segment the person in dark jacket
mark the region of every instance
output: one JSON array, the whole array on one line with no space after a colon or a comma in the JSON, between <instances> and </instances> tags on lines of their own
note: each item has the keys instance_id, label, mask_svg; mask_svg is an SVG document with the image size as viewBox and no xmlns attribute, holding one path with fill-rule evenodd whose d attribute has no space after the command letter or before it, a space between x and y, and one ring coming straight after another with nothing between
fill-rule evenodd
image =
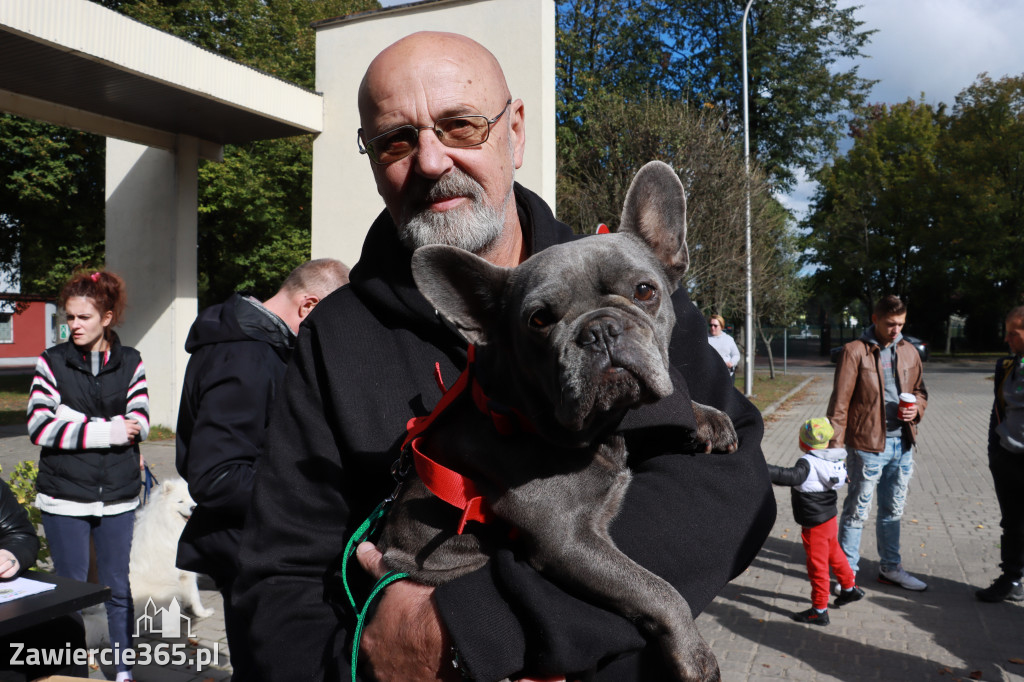
<instances>
[{"instance_id":1,"label":"person in dark jacket","mask_svg":"<svg viewBox=\"0 0 1024 682\"><path fill-rule=\"evenodd\" d=\"M444 243L475 252L496 265L513 266L530 255L575 237L539 197L513 181L525 144L524 104L511 96L500 67L489 51L466 37L448 33L418 33L403 39L374 59L360 89L361 140L386 207L369 230L350 284L323 301L302 326L272 419L242 541L236 604L250 622L251 648L259 663L254 680L352 678L347 652L355 620L336 571L348 538L395 485L390 473L410 417L426 415L442 396L433 371L452 382L466 364L467 343L418 292L409 269L412 251L421 244ZM774 521L775 505L760 444L764 426L757 410L730 385L726 366L706 342L705 321L681 289L672 298L678 320L670 347L674 392L666 399L630 412L621 425L629 450L633 479L611 534L621 550L677 587L697 614L754 558ZM475 680L565 674L617 681L665 679L663 656L630 620L579 598L540 575L512 546L499 548L483 568L435 589L406 580L388 586L367 626L361 650L367 664L360 679L415 681L459 678L453 659ZM740 436L735 454L680 454L695 425L690 398L728 412ZM348 579L362 599L380 572L380 553L369 543L359 546L358 562Z\"/></svg>"},{"instance_id":2,"label":"person in dark jacket","mask_svg":"<svg viewBox=\"0 0 1024 682\"><path fill-rule=\"evenodd\" d=\"M983 602L1024 601L1024 490L1024 306L1017 306L1007 315L1005 340L1013 355L1002 359L996 363L994 388L995 398L990 419L988 446L989 464L1001 513L1001 573L990 587L976 591L977 598Z\"/></svg>"},{"instance_id":3,"label":"person in dark jacket","mask_svg":"<svg viewBox=\"0 0 1024 682\"><path fill-rule=\"evenodd\" d=\"M27 650L47 650L84 649L86 645L84 626L80 616L74 614L63 616L39 625L15 631L0 639L0 649L7 657L0 657L0 671L4 680L32 680L51 675L88 675L88 667L84 663L77 665L71 661L56 663L42 662L29 664L23 655L15 661L15 652ZM6 482L0 479L0 581L13 580L35 566L40 543L37 533L27 514Z\"/></svg>"},{"instance_id":4,"label":"person in dark jacket","mask_svg":"<svg viewBox=\"0 0 1024 682\"><path fill-rule=\"evenodd\" d=\"M72 334L71 341L48 348L38 359L29 397L27 420L30 440L41 447L36 499L57 575L86 581L90 562L90 537L94 540L99 581L112 589L106 607L111 645L123 652L132 647L134 612L128 574L135 510L139 503L141 457L138 445L149 433L149 404L145 371L139 351L122 345L112 328L121 322L126 301L124 280L112 272L77 273L64 287L58 299ZM117 661L117 682L131 679L131 667L122 655Z\"/></svg>"},{"instance_id":5,"label":"person in dark jacket","mask_svg":"<svg viewBox=\"0 0 1024 682\"><path fill-rule=\"evenodd\" d=\"M306 262L291 272L275 295L264 302L238 294L201 312L191 328L185 346L191 356L186 369L176 431L176 466L197 505L179 540L177 567L212 576L225 601L225 625L236 673L241 678L245 648L240 638L245 629L237 624L230 603L231 586L238 572L238 546L258 462L264 448L265 433L271 410L301 322L326 295L348 282L348 268L336 259L319 259Z\"/></svg>"},{"instance_id":6,"label":"person in dark jacket","mask_svg":"<svg viewBox=\"0 0 1024 682\"><path fill-rule=\"evenodd\" d=\"M835 433L827 418L816 418L804 422L799 433L799 444L803 455L793 467L784 468L774 465L768 465L770 478L774 484L792 487L791 495L794 520L802 526L802 539L805 550L807 571L812 587L812 605L810 609L794 614L793 619L799 622L823 626L828 625L830 621L827 609L829 596L829 566L835 572L840 589L835 604L841 606L861 599L865 592L855 584L855 576L838 542L837 515L837 490L847 482L845 461L847 454L845 448L827 448Z\"/></svg>"}]
</instances>

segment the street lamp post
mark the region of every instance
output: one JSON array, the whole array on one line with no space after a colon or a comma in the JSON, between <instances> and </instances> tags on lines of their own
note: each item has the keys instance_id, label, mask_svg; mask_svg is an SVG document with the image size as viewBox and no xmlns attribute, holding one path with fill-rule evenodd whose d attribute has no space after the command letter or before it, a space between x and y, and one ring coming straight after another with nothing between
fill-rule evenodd
<instances>
[{"instance_id":1,"label":"street lamp post","mask_svg":"<svg viewBox=\"0 0 1024 682\"><path fill-rule=\"evenodd\" d=\"M744 112L744 153L746 180L746 228L745 232L746 260L746 310L745 325L746 353L744 377L744 392L747 397L753 396L754 362L754 352L755 348L753 322L751 234L751 199L750 174L748 80L747 67L747 51L746 30L748 14L754 0L748 0L743 14L741 34L742 46L742 85Z\"/></svg>"}]
</instances>

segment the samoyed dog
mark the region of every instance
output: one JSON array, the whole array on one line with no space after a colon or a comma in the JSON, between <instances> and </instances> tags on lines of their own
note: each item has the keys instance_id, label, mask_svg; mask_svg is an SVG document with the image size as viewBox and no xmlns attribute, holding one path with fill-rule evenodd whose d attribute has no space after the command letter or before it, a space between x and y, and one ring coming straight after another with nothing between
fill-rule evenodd
<instances>
[{"instance_id":1,"label":"samoyed dog","mask_svg":"<svg viewBox=\"0 0 1024 682\"><path fill-rule=\"evenodd\" d=\"M172 478L153 488L149 502L137 510L130 557L129 575L132 593L137 613L152 599L156 605L165 606L175 597L182 607L189 609L196 617L208 617L214 613L213 609L204 607L200 598L196 573L178 569L175 565L178 539L196 505L189 493L187 484L182 478Z\"/></svg>"}]
</instances>

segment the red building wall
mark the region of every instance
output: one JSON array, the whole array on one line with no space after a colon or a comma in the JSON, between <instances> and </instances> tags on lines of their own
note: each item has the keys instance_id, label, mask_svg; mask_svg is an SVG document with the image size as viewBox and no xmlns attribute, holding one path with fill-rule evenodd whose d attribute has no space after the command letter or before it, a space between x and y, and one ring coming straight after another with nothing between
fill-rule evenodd
<instances>
[{"instance_id":1,"label":"red building wall","mask_svg":"<svg viewBox=\"0 0 1024 682\"><path fill-rule=\"evenodd\" d=\"M44 301L32 301L24 311L13 315L13 343L0 343L0 358L33 357L38 356L46 347L46 324L45 313L46 305Z\"/></svg>"}]
</instances>

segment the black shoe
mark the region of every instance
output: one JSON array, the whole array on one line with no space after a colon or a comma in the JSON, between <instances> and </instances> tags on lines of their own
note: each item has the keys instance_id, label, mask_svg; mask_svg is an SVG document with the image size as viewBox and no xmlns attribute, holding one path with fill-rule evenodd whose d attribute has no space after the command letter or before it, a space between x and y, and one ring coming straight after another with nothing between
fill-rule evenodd
<instances>
[{"instance_id":1,"label":"black shoe","mask_svg":"<svg viewBox=\"0 0 1024 682\"><path fill-rule=\"evenodd\" d=\"M855 585L849 590L841 590L839 594L834 601L834 606L841 607L847 604L858 601L865 596L865 591Z\"/></svg>"},{"instance_id":2,"label":"black shoe","mask_svg":"<svg viewBox=\"0 0 1024 682\"><path fill-rule=\"evenodd\" d=\"M1024 601L1024 587L1019 580L1015 580L1007 575L1003 574L993 582L990 587L976 591L976 597L983 602L994 603L1000 602L1005 600L1014 601Z\"/></svg>"},{"instance_id":3,"label":"black shoe","mask_svg":"<svg viewBox=\"0 0 1024 682\"><path fill-rule=\"evenodd\" d=\"M792 615L793 620L802 623L812 624L820 626L827 626L830 622L828 611L820 612L813 608L811 608L806 611L798 613Z\"/></svg>"}]
</instances>

